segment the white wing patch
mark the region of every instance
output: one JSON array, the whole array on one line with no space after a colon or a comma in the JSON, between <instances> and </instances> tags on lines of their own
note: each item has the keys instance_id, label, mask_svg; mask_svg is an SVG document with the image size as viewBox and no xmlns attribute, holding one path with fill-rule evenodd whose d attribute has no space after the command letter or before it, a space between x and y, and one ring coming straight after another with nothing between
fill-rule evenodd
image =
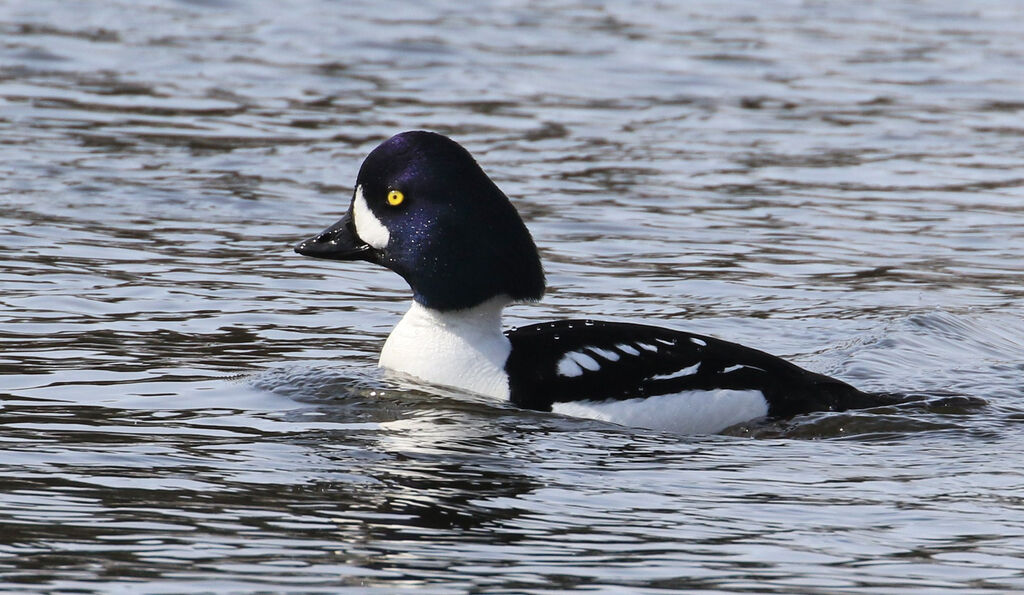
<instances>
[{"instance_id":1,"label":"white wing patch","mask_svg":"<svg viewBox=\"0 0 1024 595\"><path fill-rule=\"evenodd\" d=\"M582 352L570 352L567 356L571 357L574 361L587 370L594 371L600 370L601 366L594 358Z\"/></svg>"},{"instance_id":2,"label":"white wing patch","mask_svg":"<svg viewBox=\"0 0 1024 595\"><path fill-rule=\"evenodd\" d=\"M583 368L573 360L567 356L563 356L557 364L557 374L564 377L576 377L583 374Z\"/></svg>"},{"instance_id":3,"label":"white wing patch","mask_svg":"<svg viewBox=\"0 0 1024 595\"><path fill-rule=\"evenodd\" d=\"M595 347L588 347L587 350L601 357L610 361L617 361L620 359L620 355L614 351L604 349Z\"/></svg>"},{"instance_id":4,"label":"white wing patch","mask_svg":"<svg viewBox=\"0 0 1024 595\"><path fill-rule=\"evenodd\" d=\"M653 352L657 352L659 348L655 345L652 345L648 343L636 342L635 345L644 350Z\"/></svg>"},{"instance_id":5,"label":"white wing patch","mask_svg":"<svg viewBox=\"0 0 1024 595\"><path fill-rule=\"evenodd\" d=\"M727 373L745 368L760 371L765 371L761 368L754 366L739 364L722 369L720 373Z\"/></svg>"},{"instance_id":6,"label":"white wing patch","mask_svg":"<svg viewBox=\"0 0 1024 595\"><path fill-rule=\"evenodd\" d=\"M594 358L580 351L573 351L565 354L559 361L557 365L557 371L559 375L566 377L574 377L582 375L585 370L596 371L600 370L601 366Z\"/></svg>"},{"instance_id":7,"label":"white wing patch","mask_svg":"<svg viewBox=\"0 0 1024 595\"><path fill-rule=\"evenodd\" d=\"M357 187L352 207L356 235L365 242L374 248L380 250L385 249L390 239L390 232L373 213L370 209L363 194L362 185Z\"/></svg>"},{"instance_id":8,"label":"white wing patch","mask_svg":"<svg viewBox=\"0 0 1024 595\"><path fill-rule=\"evenodd\" d=\"M668 374L656 375L650 377L649 380L666 380L678 378L696 374L701 366L701 361L691 366L682 369L673 373Z\"/></svg>"},{"instance_id":9,"label":"white wing patch","mask_svg":"<svg viewBox=\"0 0 1024 595\"><path fill-rule=\"evenodd\" d=\"M615 345L615 348L622 352L633 356L637 356L640 352L635 348L627 344L621 343Z\"/></svg>"},{"instance_id":10,"label":"white wing patch","mask_svg":"<svg viewBox=\"0 0 1024 595\"><path fill-rule=\"evenodd\" d=\"M692 337L691 336L690 341L695 344L702 347L707 345L706 341L703 340L698 338Z\"/></svg>"},{"instance_id":11,"label":"white wing patch","mask_svg":"<svg viewBox=\"0 0 1024 595\"><path fill-rule=\"evenodd\" d=\"M765 416L768 412L768 404L761 391L720 389L707 391L695 390L665 395L615 401L581 401L553 404L553 411L560 414L593 419L625 425L686 434L698 434L715 433L735 424Z\"/></svg>"}]
</instances>

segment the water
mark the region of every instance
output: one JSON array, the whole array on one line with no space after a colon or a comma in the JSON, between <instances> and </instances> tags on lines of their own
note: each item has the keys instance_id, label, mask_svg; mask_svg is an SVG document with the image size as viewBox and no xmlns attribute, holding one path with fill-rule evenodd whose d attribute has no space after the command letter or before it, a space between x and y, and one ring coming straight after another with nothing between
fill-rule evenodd
<instances>
[{"instance_id":1,"label":"water","mask_svg":"<svg viewBox=\"0 0 1024 595\"><path fill-rule=\"evenodd\" d=\"M1024 10L1019 3L641 3L366 3L215 0L67 3L41 0L0 5L0 442L0 593L326 593L415 589L419 592L653 592L976 593L1024 590L1024 321L1024 127ZM303 260L290 248L342 214L361 158L384 137L413 127L444 131L467 146L521 210L544 256L551 288L544 303L510 309L509 325L577 315L660 323L758 346L869 390L902 391L924 399L910 406L746 424L716 436L677 436L523 411L382 376L373 365L382 340L406 307L407 290L394 274L362 264Z\"/></svg>"}]
</instances>

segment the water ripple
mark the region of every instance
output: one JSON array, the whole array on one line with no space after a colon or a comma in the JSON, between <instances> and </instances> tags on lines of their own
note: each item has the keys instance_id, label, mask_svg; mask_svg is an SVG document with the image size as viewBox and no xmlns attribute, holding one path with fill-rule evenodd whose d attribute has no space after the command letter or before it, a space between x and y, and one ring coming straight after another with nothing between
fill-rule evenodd
<instances>
[{"instance_id":1,"label":"water ripple","mask_svg":"<svg viewBox=\"0 0 1024 595\"><path fill-rule=\"evenodd\" d=\"M43 0L0 7L0 451L0 592L323 592L412 589L428 593L536 591L1001 592L1021 591L1021 454L1024 252L1020 10L1019 5L685 3L377 3L103 0L84 11ZM375 370L376 352L405 306L407 288L388 271L300 259L290 247L343 212L360 160L380 139L412 127L438 130L462 141L520 208L542 251L551 287L544 303L509 310L510 325L585 314L668 325L755 345L871 390L898 392L912 398L898 407L743 423L719 436L680 437L519 410L438 387L415 386Z\"/></svg>"}]
</instances>

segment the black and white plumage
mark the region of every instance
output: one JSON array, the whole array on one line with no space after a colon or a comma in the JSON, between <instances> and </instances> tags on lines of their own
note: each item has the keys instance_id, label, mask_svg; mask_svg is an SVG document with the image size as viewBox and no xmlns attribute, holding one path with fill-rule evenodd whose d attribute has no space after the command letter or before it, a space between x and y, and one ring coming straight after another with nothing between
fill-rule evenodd
<instances>
[{"instance_id":1,"label":"black and white plumage","mask_svg":"<svg viewBox=\"0 0 1024 595\"><path fill-rule=\"evenodd\" d=\"M887 402L886 397L864 393L841 381L806 370L764 352L714 338L666 328L625 323L578 320L536 324L505 332L501 325L501 310L512 302L538 300L544 293L543 271L535 245L514 207L464 148L445 136L416 130L396 135L373 150L360 168L350 209L340 221L295 248L302 255L341 260L365 260L390 268L405 278L413 290L413 305L391 333L381 352L380 365L427 381L508 400L522 408L563 413L637 426L688 433L716 432L734 424L764 416L785 416L814 411L869 407Z\"/></svg>"}]
</instances>

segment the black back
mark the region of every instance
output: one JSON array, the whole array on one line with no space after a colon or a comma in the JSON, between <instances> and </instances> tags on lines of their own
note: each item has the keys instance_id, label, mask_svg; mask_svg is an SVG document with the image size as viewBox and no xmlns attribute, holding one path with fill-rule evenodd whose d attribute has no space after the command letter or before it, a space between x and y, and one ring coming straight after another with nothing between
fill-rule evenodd
<instances>
[{"instance_id":1,"label":"black back","mask_svg":"<svg viewBox=\"0 0 1024 595\"><path fill-rule=\"evenodd\" d=\"M821 410L840 410L876 406L888 402L881 396L864 393L841 381L805 370L768 353L711 337L651 326L586 320L568 320L533 325L506 332L513 349L505 366L510 378L511 400L519 407L549 411L555 402L617 400L655 396L693 390L736 389L761 391L769 405L769 416L786 416ZM583 372L573 376L559 375L558 364L569 352L582 352L601 365L598 370L577 368ZM610 359L606 352L613 352L618 358ZM697 369L679 373L698 364Z\"/></svg>"}]
</instances>

